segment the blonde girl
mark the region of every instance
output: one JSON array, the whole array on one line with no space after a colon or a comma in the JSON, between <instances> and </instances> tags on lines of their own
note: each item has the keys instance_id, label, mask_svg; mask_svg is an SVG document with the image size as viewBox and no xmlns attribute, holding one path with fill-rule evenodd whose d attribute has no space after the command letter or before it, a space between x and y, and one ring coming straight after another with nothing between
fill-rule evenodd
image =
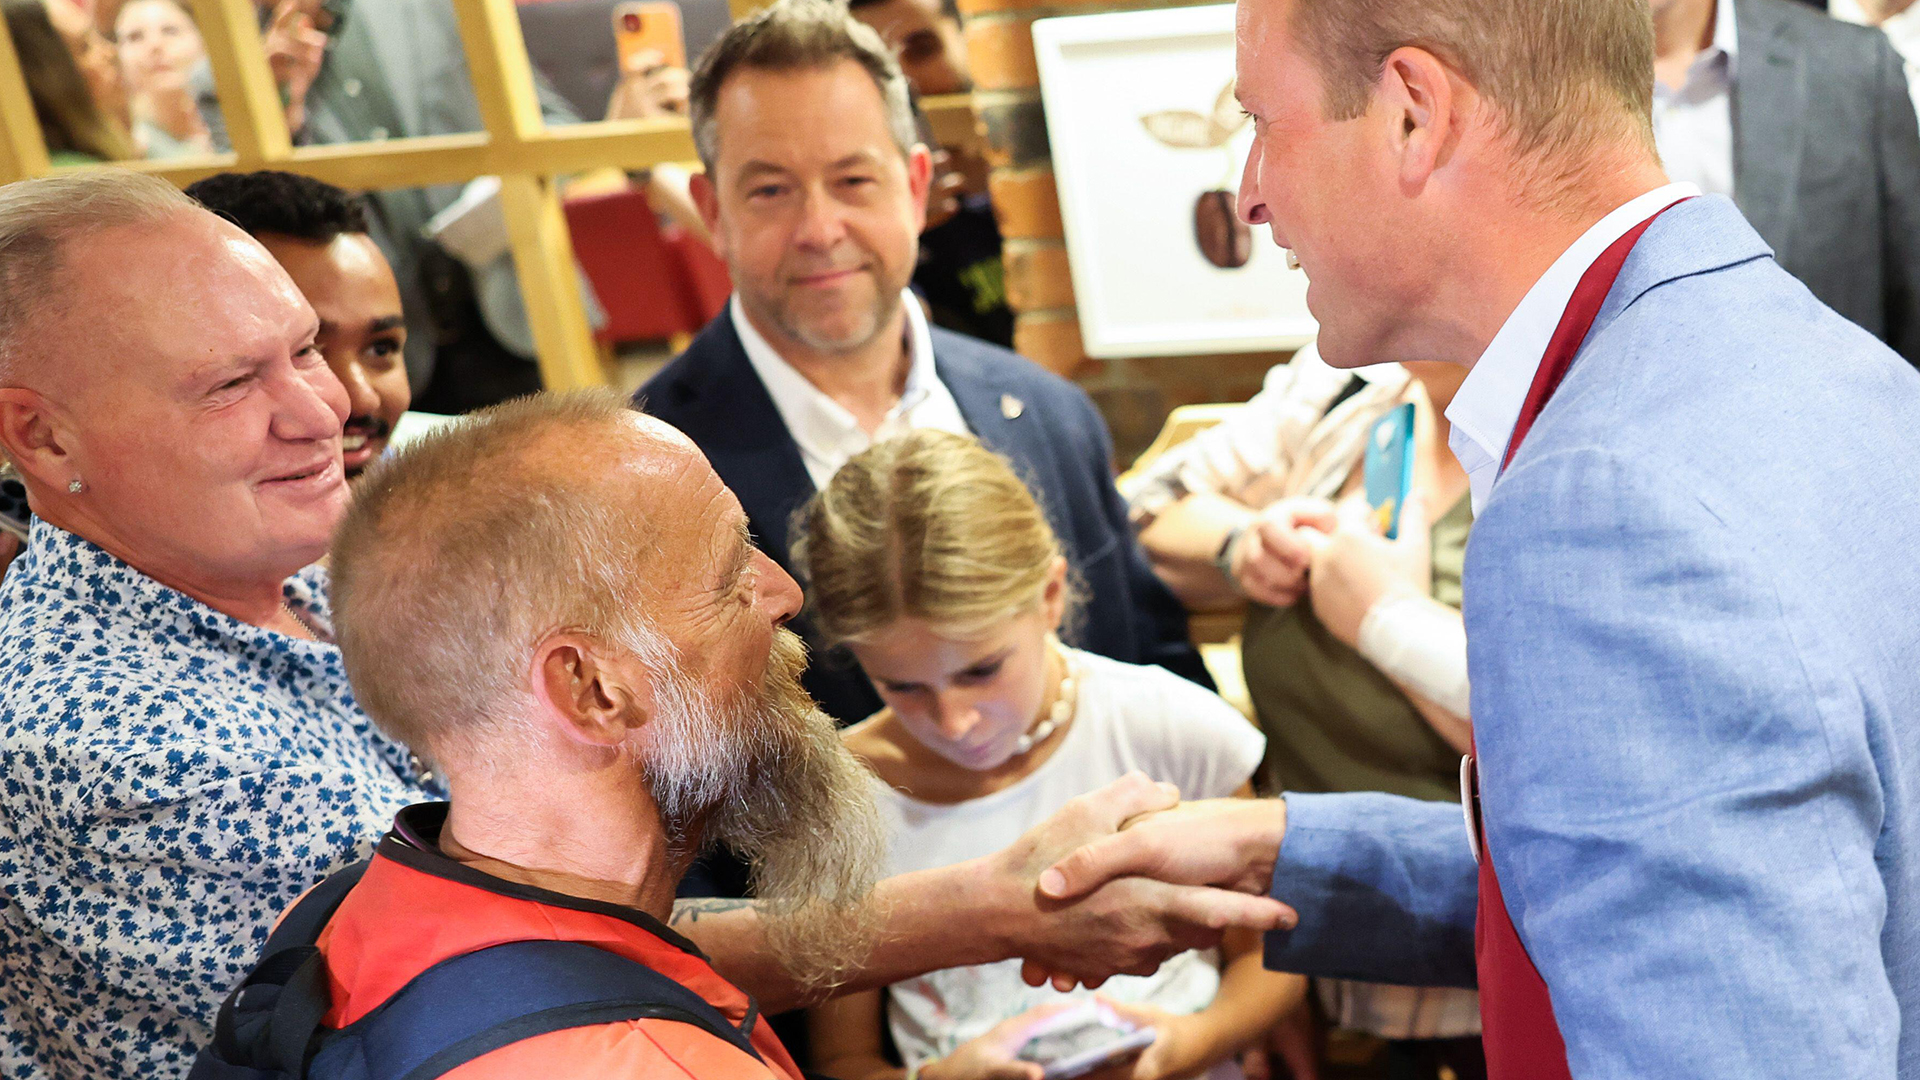
<instances>
[{"instance_id":1,"label":"blonde girl","mask_svg":"<svg viewBox=\"0 0 1920 1080\"><path fill-rule=\"evenodd\" d=\"M844 733L847 743L877 774L893 831L889 873L952 864L997 850L1071 799L1137 769L1177 785L1189 799L1246 793L1265 744L1255 728L1217 696L1161 669L1131 665L1065 647L1055 635L1074 605L1067 563L1043 512L1008 464L967 437L925 429L875 446L850 460L800 514L795 555L824 639L849 651L871 679L886 707ZM815 1058L824 1072L850 1080L880 1080L904 1073L882 1057L886 1027L910 1073L922 1080L1039 1079L1040 1066L1013 1059L1033 1024L1083 992L1027 987L1016 961L939 972L821 1006L810 1018ZM1181 954L1150 977L1118 977L1097 992L1118 1012L1158 1033L1143 1054L1096 1075L1141 1080L1196 1076L1239 1078L1238 1054L1302 998L1303 980L1263 970L1255 937L1230 937L1220 951Z\"/></svg>"}]
</instances>

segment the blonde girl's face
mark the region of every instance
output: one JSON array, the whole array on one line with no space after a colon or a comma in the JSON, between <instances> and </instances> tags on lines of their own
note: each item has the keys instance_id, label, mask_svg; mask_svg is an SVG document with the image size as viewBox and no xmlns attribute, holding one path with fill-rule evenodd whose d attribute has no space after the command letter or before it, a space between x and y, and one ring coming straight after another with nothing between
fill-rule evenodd
<instances>
[{"instance_id":1,"label":"blonde girl's face","mask_svg":"<svg viewBox=\"0 0 1920 1080\"><path fill-rule=\"evenodd\" d=\"M919 742L951 764L972 771L991 771L1013 759L1019 739L1033 726L1048 689L1048 636L1058 627L1064 609L1065 565L1061 559L1038 605L984 632L963 638L944 635L922 619L906 618L871 636L871 642L849 646L896 719Z\"/></svg>"}]
</instances>

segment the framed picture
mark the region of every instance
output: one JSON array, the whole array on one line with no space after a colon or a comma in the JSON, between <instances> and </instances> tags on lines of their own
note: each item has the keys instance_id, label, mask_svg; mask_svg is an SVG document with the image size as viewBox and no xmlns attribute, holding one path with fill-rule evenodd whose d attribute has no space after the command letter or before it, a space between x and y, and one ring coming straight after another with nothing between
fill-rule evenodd
<instances>
[{"instance_id":1,"label":"framed picture","mask_svg":"<svg viewBox=\"0 0 1920 1080\"><path fill-rule=\"evenodd\" d=\"M1046 118L1085 348L1094 358L1284 350L1310 342L1318 329L1305 304L1306 280L1263 228L1251 230L1237 218L1236 193L1253 134L1234 97L1234 6L1228 4L1052 18L1035 22L1033 30Z\"/></svg>"}]
</instances>

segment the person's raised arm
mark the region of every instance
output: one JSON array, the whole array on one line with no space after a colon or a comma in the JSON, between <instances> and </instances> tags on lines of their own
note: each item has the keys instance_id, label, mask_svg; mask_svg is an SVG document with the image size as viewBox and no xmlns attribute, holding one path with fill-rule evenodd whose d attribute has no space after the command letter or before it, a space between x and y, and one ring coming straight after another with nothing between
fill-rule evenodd
<instances>
[{"instance_id":1,"label":"person's raised arm","mask_svg":"<svg viewBox=\"0 0 1920 1080\"><path fill-rule=\"evenodd\" d=\"M1137 879L1113 881L1070 903L1042 896L1036 887L1041 874L1053 863L1097 837L1110 835L1127 819L1174 805L1177 794L1134 773L1101 790L1073 800L1006 849L980 859L886 879L874 890L883 923L863 968L837 990L847 992L882 986L933 970L1018 957L1094 986L1115 974L1148 974L1164 959L1186 949L1215 946L1228 927L1268 930L1292 924L1293 912L1256 889L1239 892ZM672 925L711 957L718 972L755 996L768 1013L804 1006L833 993L782 967L768 947L761 913L753 901L685 899L676 904Z\"/></svg>"},{"instance_id":2,"label":"person's raised arm","mask_svg":"<svg viewBox=\"0 0 1920 1080\"><path fill-rule=\"evenodd\" d=\"M1460 613L1432 598L1430 526L1422 496L1416 491L1403 504L1397 540L1387 540L1366 516L1363 503L1351 500L1341 505L1339 529L1316 546L1309 575L1312 607L1317 618L1336 639L1354 649L1396 686L1440 737L1461 754L1470 752L1472 735L1465 630Z\"/></svg>"}]
</instances>

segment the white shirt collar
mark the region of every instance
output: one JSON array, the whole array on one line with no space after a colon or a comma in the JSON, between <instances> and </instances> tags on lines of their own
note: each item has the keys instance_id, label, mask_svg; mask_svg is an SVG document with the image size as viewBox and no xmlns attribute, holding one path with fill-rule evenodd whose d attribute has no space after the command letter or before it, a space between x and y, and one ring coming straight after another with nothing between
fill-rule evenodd
<instances>
[{"instance_id":1,"label":"white shirt collar","mask_svg":"<svg viewBox=\"0 0 1920 1080\"><path fill-rule=\"evenodd\" d=\"M1445 414L1454 427L1448 443L1468 474L1476 514L1484 507L1531 383L1582 276L1610 245L1661 209L1682 198L1700 195L1692 183L1675 183L1647 192L1610 212L1573 243L1531 287L1467 375Z\"/></svg>"},{"instance_id":2,"label":"white shirt collar","mask_svg":"<svg viewBox=\"0 0 1920 1080\"><path fill-rule=\"evenodd\" d=\"M821 487L848 458L880 440L916 427L932 427L964 434L968 432L953 398L938 376L928 323L917 299L911 292L903 292L904 342L909 352L909 365L901 396L889 411L879 430L870 436L849 410L813 385L778 353L750 321L737 293L730 299L730 315L744 350L794 440L817 487Z\"/></svg>"},{"instance_id":3,"label":"white shirt collar","mask_svg":"<svg viewBox=\"0 0 1920 1080\"><path fill-rule=\"evenodd\" d=\"M1733 0L1717 0L1715 29L1708 52L1723 54L1726 58L1728 79L1733 78L1738 60L1738 46L1737 17Z\"/></svg>"}]
</instances>

